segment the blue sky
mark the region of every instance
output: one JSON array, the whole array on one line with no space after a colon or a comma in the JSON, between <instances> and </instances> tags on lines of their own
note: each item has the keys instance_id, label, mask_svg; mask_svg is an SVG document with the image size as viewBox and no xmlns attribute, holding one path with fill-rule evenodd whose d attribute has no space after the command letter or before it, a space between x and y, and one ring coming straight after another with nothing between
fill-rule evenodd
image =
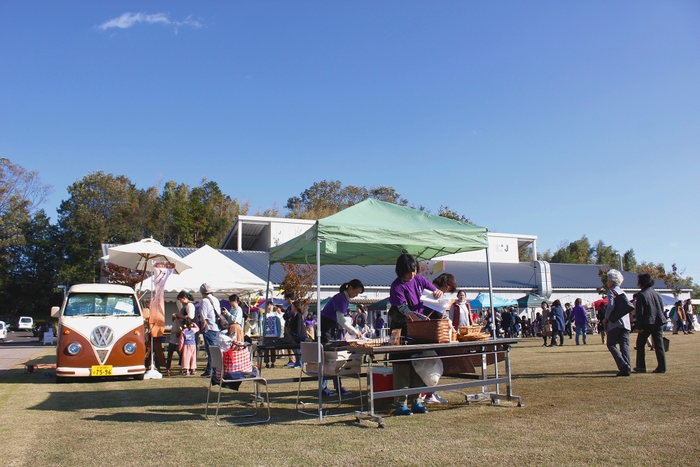
<instances>
[{"instance_id":1,"label":"blue sky","mask_svg":"<svg viewBox=\"0 0 700 467\"><path fill-rule=\"evenodd\" d=\"M279 205L324 178L360 186L392 186L410 202L435 212L444 204L493 231L537 235L540 252L586 235L593 242L600 239L621 251L634 248L638 260L676 264L700 283L699 209L700 142L700 3L690 1L486 2L471 1L161 2L0 1L0 156L38 173L55 190L44 207L53 220L69 185L94 170L126 176L142 189L172 180L197 186L204 177L217 182L226 194L250 203L252 212Z\"/></svg>"}]
</instances>

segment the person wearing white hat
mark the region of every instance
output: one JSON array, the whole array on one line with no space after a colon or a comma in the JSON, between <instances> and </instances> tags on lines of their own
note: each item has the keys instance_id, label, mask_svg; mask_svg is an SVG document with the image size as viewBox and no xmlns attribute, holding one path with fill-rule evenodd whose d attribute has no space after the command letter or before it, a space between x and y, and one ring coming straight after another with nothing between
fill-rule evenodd
<instances>
[{"instance_id":1,"label":"person wearing white hat","mask_svg":"<svg viewBox=\"0 0 700 467\"><path fill-rule=\"evenodd\" d=\"M205 377L211 377L212 372L210 346L215 346L219 332L219 327L216 318L221 312L219 300L213 296L213 288L207 283L200 285L200 292L203 298L200 308L200 313L203 324L203 334L207 356L207 364L204 373L200 376Z\"/></svg>"}]
</instances>

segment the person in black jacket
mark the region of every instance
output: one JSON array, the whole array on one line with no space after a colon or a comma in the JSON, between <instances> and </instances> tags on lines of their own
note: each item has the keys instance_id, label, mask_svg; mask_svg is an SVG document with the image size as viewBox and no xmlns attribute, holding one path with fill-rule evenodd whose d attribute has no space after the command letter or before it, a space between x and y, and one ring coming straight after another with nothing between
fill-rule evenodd
<instances>
[{"instance_id":1,"label":"person in black jacket","mask_svg":"<svg viewBox=\"0 0 700 467\"><path fill-rule=\"evenodd\" d=\"M291 310L293 311L293 315L289 321L289 331L294 342L295 343L299 343L304 341L306 337L306 333L304 321L305 306L299 301L294 301L291 305ZM300 349L294 349L293 352L295 356L295 363L294 368L300 368L302 365L301 353Z\"/></svg>"},{"instance_id":2,"label":"person in black jacket","mask_svg":"<svg viewBox=\"0 0 700 467\"><path fill-rule=\"evenodd\" d=\"M636 366L633 371L638 373L642 373L646 372L645 356L645 345L648 337L651 335L657 360L657 368L652 372L657 373L666 373L665 352L663 342L663 328L667 321L663 312L663 303L661 298L657 292L653 289L654 281L649 274L640 274L638 277L638 286L642 289L636 296L635 310L636 316L636 329L641 330L637 336L636 347L637 351L636 358Z\"/></svg>"}]
</instances>

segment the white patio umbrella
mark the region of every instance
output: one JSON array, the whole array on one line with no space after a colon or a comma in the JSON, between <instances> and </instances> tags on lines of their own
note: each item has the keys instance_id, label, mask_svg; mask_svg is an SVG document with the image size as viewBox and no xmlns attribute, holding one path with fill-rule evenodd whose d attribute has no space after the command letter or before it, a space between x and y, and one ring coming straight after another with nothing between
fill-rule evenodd
<instances>
[{"instance_id":1,"label":"white patio umbrella","mask_svg":"<svg viewBox=\"0 0 700 467\"><path fill-rule=\"evenodd\" d=\"M108 248L108 255L106 259L109 263L128 268L141 272L141 277L142 283L147 271L153 271L153 262L169 262L175 264L175 272L181 272L191 267L177 255L167 248L163 247L158 241L152 238L147 238L137 242ZM146 379L159 378L163 376L153 368L153 351L151 350L151 368L144 376ZM153 348L153 336L151 333L151 349Z\"/></svg>"},{"instance_id":2,"label":"white patio umbrella","mask_svg":"<svg viewBox=\"0 0 700 467\"><path fill-rule=\"evenodd\" d=\"M162 246L160 242L152 238L147 238L140 241L108 248L108 255L106 259L111 263L120 266L144 272L153 270L152 261L167 261L175 264L175 271L179 273L189 268L189 264L177 255L167 248Z\"/></svg>"}]
</instances>

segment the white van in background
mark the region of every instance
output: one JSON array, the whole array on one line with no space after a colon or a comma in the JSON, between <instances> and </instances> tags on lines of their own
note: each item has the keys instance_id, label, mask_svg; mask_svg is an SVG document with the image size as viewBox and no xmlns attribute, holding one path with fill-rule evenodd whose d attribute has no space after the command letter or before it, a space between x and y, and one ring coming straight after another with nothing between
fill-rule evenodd
<instances>
[{"instance_id":1,"label":"white van in background","mask_svg":"<svg viewBox=\"0 0 700 467\"><path fill-rule=\"evenodd\" d=\"M20 331L32 331L34 326L33 318L24 316L21 316L20 318L19 316L17 328Z\"/></svg>"}]
</instances>

